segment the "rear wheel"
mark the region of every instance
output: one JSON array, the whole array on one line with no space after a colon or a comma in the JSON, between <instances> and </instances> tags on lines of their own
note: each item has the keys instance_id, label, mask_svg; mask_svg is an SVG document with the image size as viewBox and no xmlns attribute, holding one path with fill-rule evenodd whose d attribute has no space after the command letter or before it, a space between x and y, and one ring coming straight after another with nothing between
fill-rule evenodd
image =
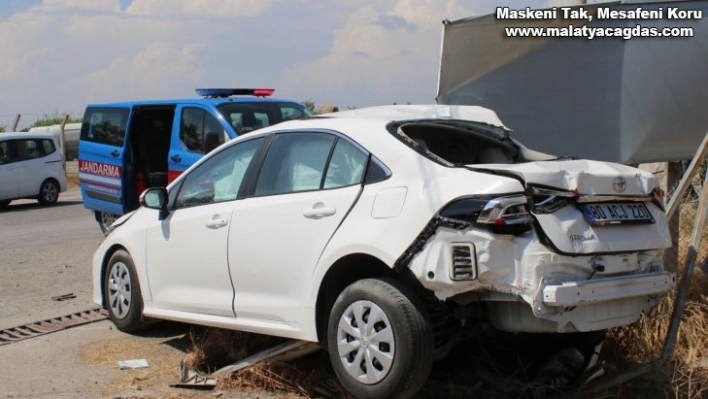
<instances>
[{"instance_id":1,"label":"rear wheel","mask_svg":"<svg viewBox=\"0 0 708 399\"><path fill-rule=\"evenodd\" d=\"M353 283L340 294L332 309L327 332L329 354L332 365L340 381L349 392L358 397L375 398L405 398L414 395L427 380L433 360L433 334L426 310L414 291L400 281L392 279L365 279Z\"/></svg>"},{"instance_id":2,"label":"rear wheel","mask_svg":"<svg viewBox=\"0 0 708 399\"><path fill-rule=\"evenodd\" d=\"M122 250L118 250L111 257L108 264L104 278L104 300L111 320L118 329L124 332L132 332L144 329L148 325L142 316L143 303L140 291L140 287L133 263L132 259L126 251Z\"/></svg>"},{"instance_id":3,"label":"rear wheel","mask_svg":"<svg viewBox=\"0 0 708 399\"><path fill-rule=\"evenodd\" d=\"M99 225L103 233L105 234L113 223L120 217L120 216L104 212L96 212L96 218Z\"/></svg>"},{"instance_id":4,"label":"rear wheel","mask_svg":"<svg viewBox=\"0 0 708 399\"><path fill-rule=\"evenodd\" d=\"M58 199L59 195L59 185L55 180L51 179L47 179L41 184L39 192L37 199L40 204L45 205L52 205L56 203Z\"/></svg>"}]
</instances>

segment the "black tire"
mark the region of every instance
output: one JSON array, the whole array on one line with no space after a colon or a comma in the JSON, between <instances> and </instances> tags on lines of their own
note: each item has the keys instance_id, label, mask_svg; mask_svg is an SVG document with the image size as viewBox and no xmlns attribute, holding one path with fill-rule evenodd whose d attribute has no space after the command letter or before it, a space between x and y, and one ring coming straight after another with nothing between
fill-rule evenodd
<instances>
[{"instance_id":1,"label":"black tire","mask_svg":"<svg viewBox=\"0 0 708 399\"><path fill-rule=\"evenodd\" d=\"M106 268L104 278L104 302L108 311L110 319L119 330L125 332L136 332L144 329L149 325L142 315L143 303L139 283L132 259L125 250L117 250L111 257Z\"/></svg>"},{"instance_id":2,"label":"black tire","mask_svg":"<svg viewBox=\"0 0 708 399\"><path fill-rule=\"evenodd\" d=\"M105 234L107 233L110 227L120 216L104 212L97 211L95 214L97 221L102 232Z\"/></svg>"},{"instance_id":3,"label":"black tire","mask_svg":"<svg viewBox=\"0 0 708 399\"><path fill-rule=\"evenodd\" d=\"M0 203L0 209L3 209L8 207L12 200L1 200Z\"/></svg>"},{"instance_id":4,"label":"black tire","mask_svg":"<svg viewBox=\"0 0 708 399\"><path fill-rule=\"evenodd\" d=\"M37 201L42 205L53 205L58 201L60 188L57 182L53 179L47 179L42 182L37 198Z\"/></svg>"},{"instance_id":5,"label":"black tire","mask_svg":"<svg viewBox=\"0 0 708 399\"><path fill-rule=\"evenodd\" d=\"M327 334L330 359L335 372L343 386L352 394L360 398L407 398L417 393L427 380L433 361L433 332L426 309L414 291L403 283L394 279L364 279L353 283L340 294L331 311ZM362 330L356 322L357 309L362 310L360 318L364 324L363 328L365 339L356 339L344 330L357 333ZM340 321L347 324L340 331ZM371 320L372 314L377 315L375 320Z\"/></svg>"}]
</instances>

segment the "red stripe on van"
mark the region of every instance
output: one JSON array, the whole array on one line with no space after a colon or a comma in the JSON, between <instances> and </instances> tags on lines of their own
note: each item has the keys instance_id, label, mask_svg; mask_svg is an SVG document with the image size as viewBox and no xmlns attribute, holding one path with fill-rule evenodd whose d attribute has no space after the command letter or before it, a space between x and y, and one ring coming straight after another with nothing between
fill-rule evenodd
<instances>
[{"instance_id":1,"label":"red stripe on van","mask_svg":"<svg viewBox=\"0 0 708 399\"><path fill-rule=\"evenodd\" d=\"M168 170L168 183L170 183L173 181L183 173L183 171L173 170Z\"/></svg>"}]
</instances>

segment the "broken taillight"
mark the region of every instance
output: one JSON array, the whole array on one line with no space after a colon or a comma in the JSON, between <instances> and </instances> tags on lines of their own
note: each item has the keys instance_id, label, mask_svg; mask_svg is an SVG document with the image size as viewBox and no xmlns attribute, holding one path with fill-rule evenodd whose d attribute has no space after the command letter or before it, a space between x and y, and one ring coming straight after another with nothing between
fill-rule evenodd
<instances>
[{"instance_id":1,"label":"broken taillight","mask_svg":"<svg viewBox=\"0 0 708 399\"><path fill-rule=\"evenodd\" d=\"M573 192L534 187L532 193L532 199L533 203L531 208L534 214L549 214L554 212L573 202L580 194L576 191Z\"/></svg>"},{"instance_id":2,"label":"broken taillight","mask_svg":"<svg viewBox=\"0 0 708 399\"><path fill-rule=\"evenodd\" d=\"M473 223L488 230L493 233L500 234L521 234L531 229L531 218L526 208L527 198L522 195L510 195L512 196L494 197L471 197L458 200L450 204L440 212L441 216Z\"/></svg>"}]
</instances>

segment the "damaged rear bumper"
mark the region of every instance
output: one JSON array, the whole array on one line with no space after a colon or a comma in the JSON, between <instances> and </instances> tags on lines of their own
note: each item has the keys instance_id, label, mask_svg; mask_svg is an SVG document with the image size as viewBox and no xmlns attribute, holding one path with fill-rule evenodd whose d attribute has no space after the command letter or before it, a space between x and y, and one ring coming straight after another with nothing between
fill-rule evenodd
<instances>
[{"instance_id":1,"label":"damaged rear bumper","mask_svg":"<svg viewBox=\"0 0 708 399\"><path fill-rule=\"evenodd\" d=\"M547 306L577 306L614 300L619 300L652 295L662 295L675 285L675 274L667 272L657 272L652 274L624 276L597 280L578 281L566 282L559 285L546 285L543 289L543 303Z\"/></svg>"},{"instance_id":2,"label":"damaged rear bumper","mask_svg":"<svg viewBox=\"0 0 708 399\"><path fill-rule=\"evenodd\" d=\"M489 322L497 329L512 332L580 332L595 331L630 324L651 310L675 284L675 274L663 270L661 250L639 251L614 254L571 256L556 253L542 244L533 232L518 236L498 236L471 228L459 229L443 227L430 236L412 258L408 266L421 284L436 295L438 299L464 305L474 302L484 302Z\"/></svg>"}]
</instances>

